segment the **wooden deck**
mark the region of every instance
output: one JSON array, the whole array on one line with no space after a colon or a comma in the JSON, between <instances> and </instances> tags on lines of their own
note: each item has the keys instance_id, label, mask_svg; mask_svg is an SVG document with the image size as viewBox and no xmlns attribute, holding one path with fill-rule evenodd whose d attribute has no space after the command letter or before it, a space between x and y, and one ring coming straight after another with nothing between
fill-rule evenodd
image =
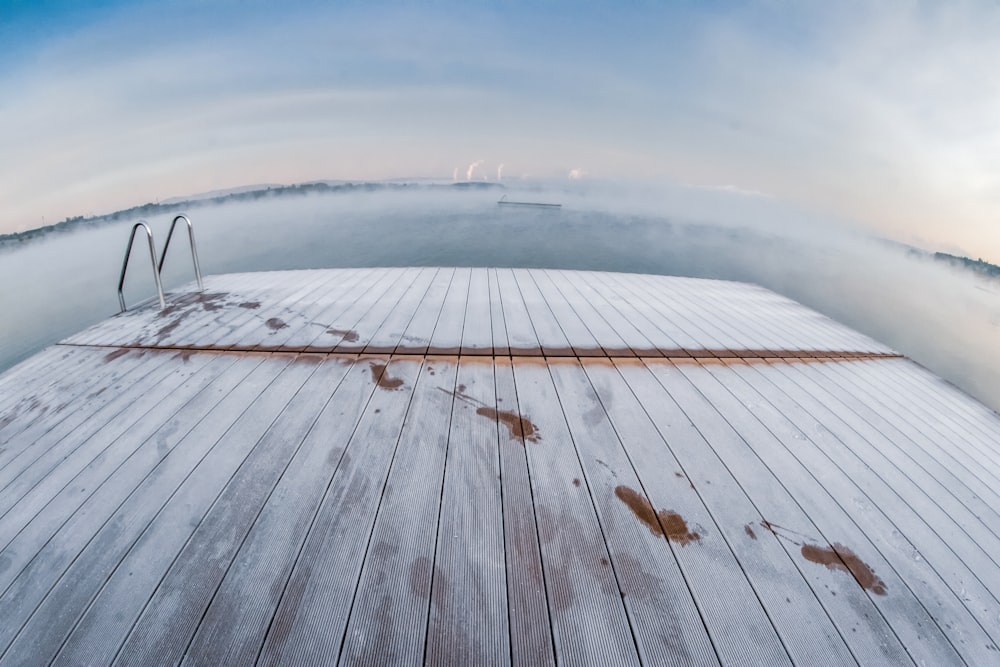
<instances>
[{"instance_id":1,"label":"wooden deck","mask_svg":"<svg viewBox=\"0 0 1000 667\"><path fill-rule=\"evenodd\" d=\"M1000 416L883 345L762 288L738 283L636 275L540 270L416 268L300 271L209 276L205 291L172 293L163 312L147 306L109 319L0 374L0 664L555 664L1000 664Z\"/></svg>"}]
</instances>

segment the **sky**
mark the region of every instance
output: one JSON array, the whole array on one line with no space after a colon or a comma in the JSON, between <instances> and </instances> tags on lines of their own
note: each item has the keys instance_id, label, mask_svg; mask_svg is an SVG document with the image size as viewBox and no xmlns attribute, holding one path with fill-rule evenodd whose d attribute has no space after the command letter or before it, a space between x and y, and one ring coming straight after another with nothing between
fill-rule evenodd
<instances>
[{"instance_id":1,"label":"sky","mask_svg":"<svg viewBox=\"0 0 1000 667\"><path fill-rule=\"evenodd\" d=\"M275 2L267 0L192 0L71 2L63 0L0 0L0 234L51 224L69 216L98 214L173 197L252 184L403 178L575 179L723 189L753 198L770 198L855 224L878 236L1000 263L1000 8L998 1L793 2L789 0L645 2Z\"/></svg>"}]
</instances>

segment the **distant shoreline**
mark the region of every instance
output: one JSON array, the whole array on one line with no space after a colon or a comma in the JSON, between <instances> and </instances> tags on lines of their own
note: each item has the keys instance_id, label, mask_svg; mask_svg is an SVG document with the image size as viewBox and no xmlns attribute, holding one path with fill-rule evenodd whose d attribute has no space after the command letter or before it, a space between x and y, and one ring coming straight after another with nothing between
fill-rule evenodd
<instances>
[{"instance_id":1,"label":"distant shoreline","mask_svg":"<svg viewBox=\"0 0 1000 667\"><path fill-rule=\"evenodd\" d=\"M311 182L301 184L269 186L248 190L237 190L213 196L192 195L189 199L176 198L160 203L148 203L97 216L79 216L69 217L60 222L28 230L0 235L0 249L19 246L55 233L62 233L98 227L125 219L139 218L228 203L313 194L340 194L358 192L394 192L410 190L469 189L481 189L504 188L500 182L462 182L442 184L428 184L405 182L349 182L332 184L324 182Z\"/></svg>"},{"instance_id":2,"label":"distant shoreline","mask_svg":"<svg viewBox=\"0 0 1000 667\"><path fill-rule=\"evenodd\" d=\"M439 183L399 182L331 182L318 181L298 184L238 188L216 195L192 195L188 198L173 198L161 203L149 203L97 216L74 216L53 224L25 231L0 235L0 250L4 250L47 237L54 233L63 233L98 227L125 219L132 219L228 203L314 194L338 194L360 192L393 192L419 190L444 190L448 189L481 190L506 187L501 183L485 181ZM1000 266L983 260L926 250L895 241L883 239L888 244L899 247L902 251L915 256L936 261L992 279L1000 280Z\"/></svg>"}]
</instances>

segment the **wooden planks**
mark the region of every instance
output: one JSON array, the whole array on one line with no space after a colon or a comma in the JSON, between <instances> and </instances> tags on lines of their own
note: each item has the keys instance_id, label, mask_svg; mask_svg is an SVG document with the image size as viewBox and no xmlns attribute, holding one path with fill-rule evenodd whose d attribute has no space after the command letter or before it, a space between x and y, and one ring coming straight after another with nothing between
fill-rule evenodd
<instances>
[{"instance_id":1,"label":"wooden planks","mask_svg":"<svg viewBox=\"0 0 1000 667\"><path fill-rule=\"evenodd\" d=\"M366 409L376 385L372 382L369 362L358 362L352 366L287 468L277 486L262 508L254 524L215 591L201 623L195 629L189 643L157 641L172 656L186 655L186 661L195 664L252 664L256 658L292 570L326 491L345 460L346 448L365 414L377 414ZM122 662L141 664L148 652L146 643L131 640L122 653Z\"/></svg>"},{"instance_id":2,"label":"wooden planks","mask_svg":"<svg viewBox=\"0 0 1000 667\"><path fill-rule=\"evenodd\" d=\"M298 351L324 353L427 354L606 357L637 356L750 358L785 357L897 356L892 351L793 302L760 288L734 283L671 277L526 269L400 268L291 271L210 277L204 293L185 291L168 295L168 307L160 313L151 305L117 316L65 341L74 344L163 348Z\"/></svg>"},{"instance_id":3,"label":"wooden planks","mask_svg":"<svg viewBox=\"0 0 1000 667\"><path fill-rule=\"evenodd\" d=\"M511 660L515 664L555 665L555 652L540 545L539 522L533 495L527 459L527 445L538 438L519 421L523 418L516 389L512 358L496 358L494 365L497 411L495 418L499 438L498 447L501 470L505 560L510 630Z\"/></svg>"},{"instance_id":4,"label":"wooden planks","mask_svg":"<svg viewBox=\"0 0 1000 667\"><path fill-rule=\"evenodd\" d=\"M675 475L646 474L651 461L634 448L655 443L657 438L648 439L634 413L614 425L603 405L628 410L623 402L632 396L619 396L618 390L629 391L621 385L603 385L604 403L598 396L580 364L562 360L549 366L584 475L572 481L576 490L585 489L595 506L610 556L610 566L615 576L643 664L718 664L719 658L708 632L718 633L718 626L706 626L704 602L699 604L692 595L691 571L680 564L685 558L704 559L703 545L668 540L651 502L662 502L667 495L673 508L685 511L677 503L676 496L691 492ZM613 366L595 363L587 366L613 372ZM725 586L731 601L738 593L738 587ZM662 462L656 459L651 470L662 469Z\"/></svg>"},{"instance_id":5,"label":"wooden planks","mask_svg":"<svg viewBox=\"0 0 1000 667\"><path fill-rule=\"evenodd\" d=\"M369 364L381 383L348 447L349 458L340 467L323 500L309 535L300 552L271 623L258 660L264 664L291 663L333 663L337 661L365 557L371 543L372 532L393 457L408 413L414 385L422 364L414 361L382 362L372 359ZM423 392L436 400L435 392ZM399 649L413 651L414 645Z\"/></svg>"},{"instance_id":6,"label":"wooden planks","mask_svg":"<svg viewBox=\"0 0 1000 667\"><path fill-rule=\"evenodd\" d=\"M1000 525L1000 417L873 341L773 293L747 285L677 278L526 269L400 268L212 276L207 294L172 293L167 315L141 308L100 324L0 377L0 664L655 664L989 664L997 662Z\"/></svg>"},{"instance_id":7,"label":"wooden planks","mask_svg":"<svg viewBox=\"0 0 1000 667\"><path fill-rule=\"evenodd\" d=\"M448 446L440 500L441 507L432 566L433 582L430 599L425 662L437 665L510 664L510 636L507 591L507 570L505 566L502 496L499 449L498 422L488 415L497 405L493 365L491 359L463 359L455 378Z\"/></svg>"},{"instance_id":8,"label":"wooden planks","mask_svg":"<svg viewBox=\"0 0 1000 667\"><path fill-rule=\"evenodd\" d=\"M608 665L638 664L638 655L614 573L608 565L610 557L591 497L574 482L584 476L546 364L541 361L526 360L513 364L519 407L518 413L531 427L522 427L537 518L543 568L557 661L575 663L589 662Z\"/></svg>"}]
</instances>

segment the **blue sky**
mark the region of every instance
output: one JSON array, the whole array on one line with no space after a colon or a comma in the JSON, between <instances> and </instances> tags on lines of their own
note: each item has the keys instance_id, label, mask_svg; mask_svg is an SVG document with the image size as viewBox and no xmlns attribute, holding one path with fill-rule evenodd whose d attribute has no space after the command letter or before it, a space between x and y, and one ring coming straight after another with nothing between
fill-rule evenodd
<instances>
[{"instance_id":1,"label":"blue sky","mask_svg":"<svg viewBox=\"0 0 1000 667\"><path fill-rule=\"evenodd\" d=\"M783 200L826 215L853 220L879 234L929 247L958 250L1000 262L1000 42L1000 5L994 2L807 3L773 0L744 3L540 3L502 2L298 3L290 7L271 1L0 2L0 233L189 193L250 184L311 180L462 176L479 160L474 176L518 178L584 178L715 187Z\"/></svg>"}]
</instances>

